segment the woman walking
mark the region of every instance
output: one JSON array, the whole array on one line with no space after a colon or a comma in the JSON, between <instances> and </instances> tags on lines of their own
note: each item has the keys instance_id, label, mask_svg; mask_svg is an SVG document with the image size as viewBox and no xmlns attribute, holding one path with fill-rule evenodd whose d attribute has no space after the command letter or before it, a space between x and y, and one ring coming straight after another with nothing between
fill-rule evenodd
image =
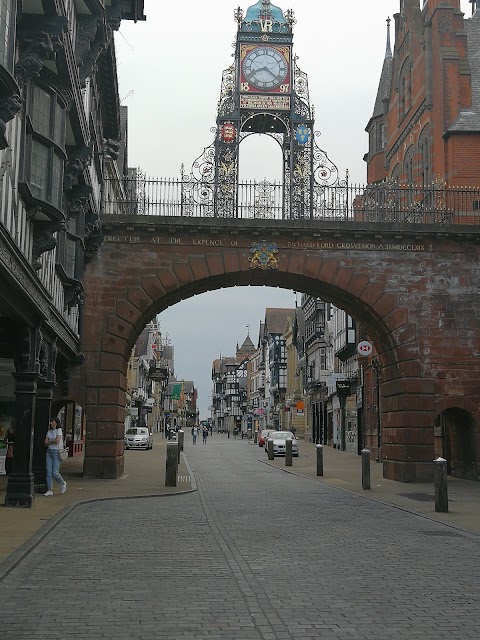
<instances>
[{"instance_id":1,"label":"woman walking","mask_svg":"<svg viewBox=\"0 0 480 640\"><path fill-rule=\"evenodd\" d=\"M65 493L67 486L59 471L61 462L60 457L59 448L63 448L63 437L61 428L59 428L56 419L50 419L50 427L46 435L45 444L47 446L46 457L46 471L47 491L44 496L53 496L53 477L56 481L60 486L60 493Z\"/></svg>"}]
</instances>

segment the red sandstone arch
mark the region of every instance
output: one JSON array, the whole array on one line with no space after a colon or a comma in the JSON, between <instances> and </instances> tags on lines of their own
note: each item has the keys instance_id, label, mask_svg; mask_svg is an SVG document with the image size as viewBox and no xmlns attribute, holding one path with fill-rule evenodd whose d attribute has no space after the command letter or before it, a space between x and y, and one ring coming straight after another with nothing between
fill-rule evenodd
<instances>
[{"instance_id":1,"label":"red sandstone arch","mask_svg":"<svg viewBox=\"0 0 480 640\"><path fill-rule=\"evenodd\" d=\"M431 478L433 453L433 431L438 397L445 394L444 387L449 375L447 365L438 370L437 332L424 309L426 304L417 296L419 279L429 280L432 289L441 291L443 284L436 281L442 276L430 254L410 253L408 257L412 264L402 272L406 256L398 253L385 256L385 252L316 251L308 242L304 251L291 241L291 232L278 233L279 259L275 269L252 269L249 261L252 230L223 236L212 235L197 245L194 238L205 231L180 230L172 240L168 231L150 228L144 219L136 221L134 236L109 236L87 270L83 346L86 358L75 379L76 400L87 409L87 439L84 472L87 477L117 478L123 472L123 438L127 363L133 344L146 323L166 308L193 295L225 287L248 285L280 286L321 297L346 310L365 325L376 346L382 367L382 407L384 476L407 482ZM429 312L433 317L437 298L426 295ZM431 361L437 368L435 376Z\"/></svg>"}]
</instances>

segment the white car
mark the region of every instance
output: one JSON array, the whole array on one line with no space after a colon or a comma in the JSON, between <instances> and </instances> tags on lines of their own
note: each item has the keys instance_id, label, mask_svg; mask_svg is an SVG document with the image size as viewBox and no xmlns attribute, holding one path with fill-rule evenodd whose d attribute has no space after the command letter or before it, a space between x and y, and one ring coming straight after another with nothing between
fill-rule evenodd
<instances>
[{"instance_id":1,"label":"white car","mask_svg":"<svg viewBox=\"0 0 480 640\"><path fill-rule=\"evenodd\" d=\"M153 434L149 432L148 428L140 427L132 427L127 430L124 439L124 445L125 449L143 449L148 450L153 448Z\"/></svg>"},{"instance_id":2,"label":"white car","mask_svg":"<svg viewBox=\"0 0 480 640\"><path fill-rule=\"evenodd\" d=\"M286 451L286 439L292 439L292 456L298 457L299 451L298 441L295 436L291 431L271 431L265 441L265 451L268 452L268 440L271 439L273 440L273 452L274 456L285 455Z\"/></svg>"}]
</instances>

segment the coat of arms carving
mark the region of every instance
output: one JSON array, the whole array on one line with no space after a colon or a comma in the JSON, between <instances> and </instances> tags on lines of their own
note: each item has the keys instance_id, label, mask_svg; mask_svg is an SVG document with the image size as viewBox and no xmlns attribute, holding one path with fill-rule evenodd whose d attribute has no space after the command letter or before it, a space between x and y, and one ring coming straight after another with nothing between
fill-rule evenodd
<instances>
[{"instance_id":1,"label":"coat of arms carving","mask_svg":"<svg viewBox=\"0 0 480 640\"><path fill-rule=\"evenodd\" d=\"M278 259L275 254L278 254L277 244L262 240L261 242L253 242L250 250L251 258L249 256L250 268L254 269L258 268L266 270L267 269L278 269Z\"/></svg>"}]
</instances>

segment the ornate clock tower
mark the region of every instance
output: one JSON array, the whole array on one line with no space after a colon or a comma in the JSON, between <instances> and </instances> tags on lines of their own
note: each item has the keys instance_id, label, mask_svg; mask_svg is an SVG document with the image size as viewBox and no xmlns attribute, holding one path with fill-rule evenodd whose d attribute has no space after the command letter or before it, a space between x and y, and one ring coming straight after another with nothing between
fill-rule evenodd
<instances>
[{"instance_id":1,"label":"ornate clock tower","mask_svg":"<svg viewBox=\"0 0 480 640\"><path fill-rule=\"evenodd\" d=\"M310 106L307 75L300 70L293 54L293 26L296 21L292 10L283 11L266 0L260 0L244 13L239 7L235 12L235 19L238 25L234 63L223 72L221 92L218 108L214 142L194 164L192 176L203 185L202 192L203 204L210 203L213 215L220 217L244 217L245 206L250 209L247 217L272 218L309 218L319 214L325 215L325 189L327 185L339 184L337 168L315 142L313 107ZM274 203L273 185L264 181L256 184L254 197L245 205L239 183L239 153L241 141L254 134L264 134L274 138L282 148L283 168L280 202Z\"/></svg>"}]
</instances>

